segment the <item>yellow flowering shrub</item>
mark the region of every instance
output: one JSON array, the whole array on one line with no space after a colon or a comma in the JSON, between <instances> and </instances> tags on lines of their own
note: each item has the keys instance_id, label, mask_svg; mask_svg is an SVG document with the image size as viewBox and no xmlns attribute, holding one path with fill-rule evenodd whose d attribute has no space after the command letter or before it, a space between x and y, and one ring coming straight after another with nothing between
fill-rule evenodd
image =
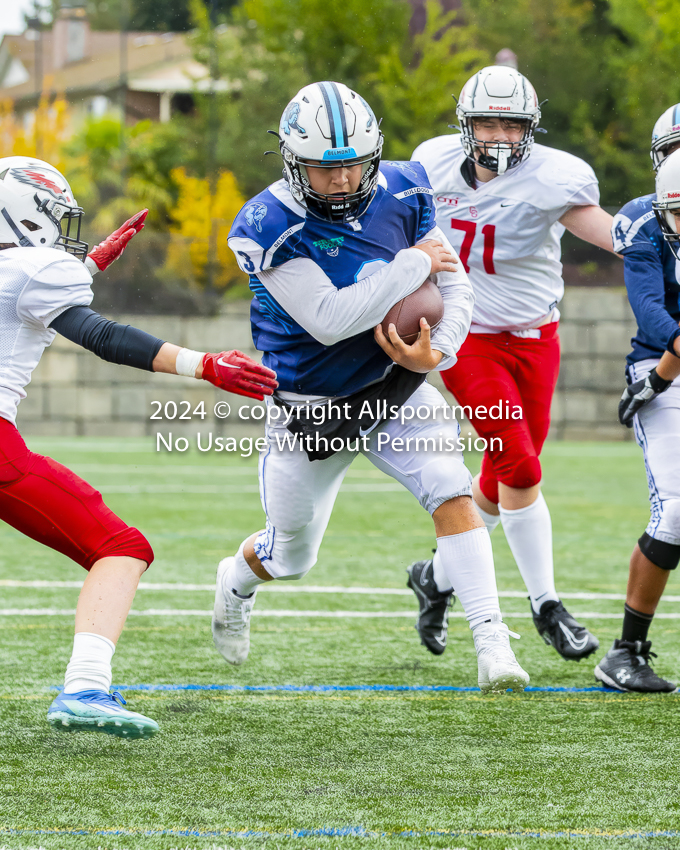
<instances>
[{"instance_id":1,"label":"yellow flowering shrub","mask_svg":"<svg viewBox=\"0 0 680 850\"><path fill-rule=\"evenodd\" d=\"M209 180L188 175L184 167L172 169L171 175L179 190L177 205L169 211L172 221L170 229L171 239L166 258L165 270L192 284L207 285L209 278L208 257L213 249L213 283L216 288L225 289L242 275L227 244L228 233L234 219L245 200L239 191L233 174L228 171L221 171L216 182L215 194L211 195Z\"/></svg>"},{"instance_id":2,"label":"yellow flowering shrub","mask_svg":"<svg viewBox=\"0 0 680 850\"><path fill-rule=\"evenodd\" d=\"M48 162L63 172L65 168L64 155L64 145L70 135L70 124L69 107L62 95L51 96L43 91L38 106L30 120L25 122L13 113L13 103L11 99L0 100L0 147L3 156L18 155L32 156Z\"/></svg>"}]
</instances>

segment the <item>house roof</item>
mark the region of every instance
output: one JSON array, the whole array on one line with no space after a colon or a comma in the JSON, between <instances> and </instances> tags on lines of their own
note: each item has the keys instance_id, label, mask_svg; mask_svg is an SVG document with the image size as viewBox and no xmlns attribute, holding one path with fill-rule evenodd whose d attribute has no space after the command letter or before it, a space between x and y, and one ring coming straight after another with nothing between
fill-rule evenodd
<instances>
[{"instance_id":1,"label":"house roof","mask_svg":"<svg viewBox=\"0 0 680 850\"><path fill-rule=\"evenodd\" d=\"M131 32L126 34L127 44L127 77L129 88L145 91L191 91L193 86L192 80L206 76L205 68L193 60L192 53L185 34L173 33L147 33ZM55 70L52 65L51 32L43 32L43 79L46 90L64 93L67 97L80 94L109 92L119 87L121 74L121 34L117 32L91 32L89 55L82 59ZM5 36L0 45L0 74L9 61L18 59L31 76L21 84L0 88L0 99L11 98L15 103L34 99L36 95L35 72L35 52L39 41L28 39L24 36Z\"/></svg>"}]
</instances>

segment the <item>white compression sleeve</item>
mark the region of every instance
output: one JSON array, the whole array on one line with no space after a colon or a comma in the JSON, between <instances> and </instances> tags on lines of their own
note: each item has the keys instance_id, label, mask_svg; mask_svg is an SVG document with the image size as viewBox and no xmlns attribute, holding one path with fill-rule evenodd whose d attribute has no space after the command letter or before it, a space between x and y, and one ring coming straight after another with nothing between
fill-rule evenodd
<instances>
[{"instance_id":1,"label":"white compression sleeve","mask_svg":"<svg viewBox=\"0 0 680 850\"><path fill-rule=\"evenodd\" d=\"M367 277L351 285L338 289L317 263L307 258L297 258L258 274L259 279L274 298L307 332L324 345L330 346L342 340L371 329L381 322L390 308L404 297L419 288L431 272L431 258L421 250L410 248L399 251L394 260Z\"/></svg>"},{"instance_id":2,"label":"white compression sleeve","mask_svg":"<svg viewBox=\"0 0 680 850\"><path fill-rule=\"evenodd\" d=\"M444 316L439 326L431 337L432 348L441 351L444 356L434 371L440 371L455 365L457 352L468 335L475 301L473 289L463 265L458 258L458 268L456 272L440 272L435 277L444 302ZM437 240L455 256L456 252L443 232L439 227L435 227L420 241Z\"/></svg>"}]
</instances>

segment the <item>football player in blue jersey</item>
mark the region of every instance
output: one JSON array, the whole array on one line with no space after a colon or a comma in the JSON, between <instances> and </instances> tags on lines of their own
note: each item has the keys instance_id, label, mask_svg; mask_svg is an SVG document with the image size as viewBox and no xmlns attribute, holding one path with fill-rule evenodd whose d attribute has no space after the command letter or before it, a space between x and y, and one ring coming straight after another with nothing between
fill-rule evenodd
<instances>
[{"instance_id":1,"label":"football player in blue jersey","mask_svg":"<svg viewBox=\"0 0 680 850\"><path fill-rule=\"evenodd\" d=\"M458 441L459 428L441 394L424 380L429 371L452 365L469 328L473 299L472 288L447 239L434 223L432 191L423 168L416 162L380 162L383 138L371 107L356 93L340 83L322 82L305 86L286 107L278 130L285 177L249 201L237 215L228 241L254 292L251 314L254 342L264 354L263 362L278 373L279 393L268 409L267 448L260 457L259 480L267 527L245 539L235 554L219 564L212 630L217 651L231 664L243 664L249 652L249 623L258 585L268 581L301 579L313 566L344 475L359 450L379 469L404 485L433 517L441 559L441 586L456 589L472 630L478 657L478 681L482 690L523 689L530 679L517 662L509 644L509 629L501 621L489 535L471 499L471 477L463 463ZM434 332L422 318L420 336L411 346L402 342L392 324L385 336L378 325L393 305L420 287L429 275L436 281L444 301L444 317Z\"/></svg>"},{"instance_id":2,"label":"football player in blue jersey","mask_svg":"<svg viewBox=\"0 0 680 850\"><path fill-rule=\"evenodd\" d=\"M650 494L651 517L631 556L622 634L595 669L596 678L608 686L623 691L650 692L674 692L676 685L658 676L651 667L651 642L646 637L670 573L680 562L680 378L680 156L680 149L662 157L656 180L656 194L638 198L626 204L614 219L612 231L615 251L623 255L626 289L639 326L627 359L627 387L618 406L621 423L634 428L637 441L643 450Z\"/></svg>"}]
</instances>

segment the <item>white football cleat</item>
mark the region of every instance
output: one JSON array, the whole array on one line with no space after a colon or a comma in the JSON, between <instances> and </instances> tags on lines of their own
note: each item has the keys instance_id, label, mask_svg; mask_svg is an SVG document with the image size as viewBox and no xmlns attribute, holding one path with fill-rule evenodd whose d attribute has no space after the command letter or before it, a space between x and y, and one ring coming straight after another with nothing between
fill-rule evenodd
<instances>
[{"instance_id":1,"label":"white football cleat","mask_svg":"<svg viewBox=\"0 0 680 850\"><path fill-rule=\"evenodd\" d=\"M249 598L242 598L224 587L224 575L234 564L234 557L227 557L219 563L217 572L215 601L211 627L214 645L218 651L228 663L237 666L242 664L248 657L250 645L250 619L256 595L256 589Z\"/></svg>"},{"instance_id":2,"label":"white football cleat","mask_svg":"<svg viewBox=\"0 0 680 850\"><path fill-rule=\"evenodd\" d=\"M494 613L489 622L482 623L473 630L473 636L478 658L478 684L482 692L501 692L506 690L523 691L530 679L529 675L523 670L517 661L509 643L510 636L520 639L519 635L509 630L506 624L502 622L500 614Z\"/></svg>"}]
</instances>

